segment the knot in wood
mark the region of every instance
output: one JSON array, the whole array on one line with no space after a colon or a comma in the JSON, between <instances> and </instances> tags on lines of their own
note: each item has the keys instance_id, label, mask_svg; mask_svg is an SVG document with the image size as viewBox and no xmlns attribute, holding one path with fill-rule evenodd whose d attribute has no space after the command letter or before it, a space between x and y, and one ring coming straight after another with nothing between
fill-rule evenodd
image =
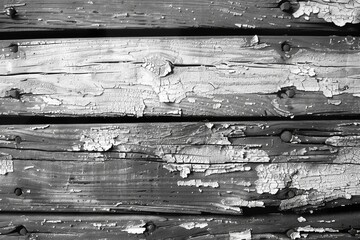
<instances>
[{"instance_id":1,"label":"knot in wood","mask_svg":"<svg viewBox=\"0 0 360 240\"><path fill-rule=\"evenodd\" d=\"M143 67L160 77L164 77L174 72L173 71L174 66L172 62L160 56L150 56L152 57L148 57L144 58L144 64L141 66Z\"/></svg>"}]
</instances>

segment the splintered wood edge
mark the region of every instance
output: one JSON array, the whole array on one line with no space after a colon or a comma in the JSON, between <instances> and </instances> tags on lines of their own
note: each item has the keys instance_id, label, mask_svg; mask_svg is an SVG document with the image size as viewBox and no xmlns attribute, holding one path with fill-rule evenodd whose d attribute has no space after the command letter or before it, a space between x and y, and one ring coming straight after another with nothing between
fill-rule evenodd
<instances>
[{"instance_id":1,"label":"splintered wood edge","mask_svg":"<svg viewBox=\"0 0 360 240\"><path fill-rule=\"evenodd\" d=\"M359 49L359 37L264 37L256 36L225 38L130 38L76 39L1 41L3 52L0 55L0 72L2 79L0 86L1 115L50 116L181 116L187 117L198 116L226 116L241 117L264 116L289 117L315 115L351 115L360 113L359 99L360 89L356 79L360 70L358 61Z\"/></svg>"}]
</instances>

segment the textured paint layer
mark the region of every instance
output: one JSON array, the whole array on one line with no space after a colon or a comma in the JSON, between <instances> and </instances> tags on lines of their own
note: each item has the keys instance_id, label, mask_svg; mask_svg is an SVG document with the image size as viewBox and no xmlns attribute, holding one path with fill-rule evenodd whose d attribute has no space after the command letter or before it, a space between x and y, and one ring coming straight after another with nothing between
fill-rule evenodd
<instances>
[{"instance_id":1,"label":"textured paint layer","mask_svg":"<svg viewBox=\"0 0 360 240\"><path fill-rule=\"evenodd\" d=\"M360 10L360 0L319 0L317 1L308 1L304 2L300 1L299 4L299 9L292 15L296 18L300 18L298 17L305 15L308 17L312 14L317 14L318 17L323 19L328 22L332 22L336 25L341 27L348 23L356 24L360 22L359 10Z\"/></svg>"},{"instance_id":2,"label":"textured paint layer","mask_svg":"<svg viewBox=\"0 0 360 240\"><path fill-rule=\"evenodd\" d=\"M12 158L12 156L8 155L1 155L0 158L0 174L3 175L4 175L10 172L13 172L14 170Z\"/></svg>"},{"instance_id":3,"label":"textured paint layer","mask_svg":"<svg viewBox=\"0 0 360 240\"><path fill-rule=\"evenodd\" d=\"M360 195L359 182L360 178L358 174L360 170L360 166L354 165L316 165L300 163L284 163L282 164L274 164L264 165L262 164L256 167L258 178L255 182L257 192L260 194L265 193L276 194L279 190L287 188L297 189L299 193L292 198L281 200L280 207L282 209L290 209L310 205L321 205L325 202L334 200L340 198L350 199L354 195Z\"/></svg>"}]
</instances>

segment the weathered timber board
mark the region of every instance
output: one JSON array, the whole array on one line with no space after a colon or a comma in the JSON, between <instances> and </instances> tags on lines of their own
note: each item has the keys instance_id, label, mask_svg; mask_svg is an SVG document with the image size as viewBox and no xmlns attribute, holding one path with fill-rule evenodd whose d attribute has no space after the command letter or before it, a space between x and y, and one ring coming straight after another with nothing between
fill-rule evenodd
<instances>
[{"instance_id":1,"label":"weathered timber board","mask_svg":"<svg viewBox=\"0 0 360 240\"><path fill-rule=\"evenodd\" d=\"M351 115L360 113L360 92L358 80L360 71L360 51L359 38L351 37L293 37L281 36L274 37L251 36L228 38L121 38L0 41L0 114L5 115L74 116L229 116L239 117L260 116L275 116L288 117L310 115ZM289 43L290 49L284 48L284 43Z\"/></svg>"},{"instance_id":2,"label":"weathered timber board","mask_svg":"<svg viewBox=\"0 0 360 240\"><path fill-rule=\"evenodd\" d=\"M203 27L256 29L261 30L265 29L288 30L313 30L317 32L341 31L340 26L346 25L345 30L355 30L350 25L359 23L358 11L360 7L358 0L351 0L343 1L337 0L327 1L323 0L303 2L293 5L292 10L288 13L282 11L278 0L245 1L241 0L231 1L219 0L177 1L173 0L165 1L157 1L136 0L128 1L108 0L104 1L94 0L89 1L69 0L57 1L49 0L45 1L34 0L30 1L20 0L4 0L4 7L16 7L17 15L12 18L4 14L0 16L0 31L48 30L61 29L115 29L138 28L176 28Z\"/></svg>"},{"instance_id":3,"label":"weathered timber board","mask_svg":"<svg viewBox=\"0 0 360 240\"><path fill-rule=\"evenodd\" d=\"M358 210L354 212L298 215L292 214L260 214L253 216L228 217L212 215L203 216L165 215L158 216L148 215L85 215L81 214L73 215L49 214L1 214L0 219L0 233L9 239L20 239L22 233L24 238L37 240L44 239L104 239L152 239L156 240L167 239L237 239L261 239L286 239L300 237L308 239L324 238L339 239L357 239L359 236L358 232L360 228Z\"/></svg>"},{"instance_id":4,"label":"weathered timber board","mask_svg":"<svg viewBox=\"0 0 360 240\"><path fill-rule=\"evenodd\" d=\"M0 207L2 211L78 211L83 212L134 211L198 213L204 212L236 214L241 214L243 208L256 207L276 207L282 210L306 210L317 208L357 204L360 196L359 175L360 167L358 163L360 131L359 122L349 121L287 121L282 122L166 123L75 125L4 125L0 127L1 176ZM22 195L16 196L15 188L21 188Z\"/></svg>"}]
</instances>

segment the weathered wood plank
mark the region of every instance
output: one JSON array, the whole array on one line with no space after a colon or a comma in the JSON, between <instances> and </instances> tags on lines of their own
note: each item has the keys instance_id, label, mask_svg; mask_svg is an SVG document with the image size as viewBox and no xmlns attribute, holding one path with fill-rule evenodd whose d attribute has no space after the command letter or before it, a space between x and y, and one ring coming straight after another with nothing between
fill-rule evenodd
<instances>
[{"instance_id":1,"label":"weathered wood plank","mask_svg":"<svg viewBox=\"0 0 360 240\"><path fill-rule=\"evenodd\" d=\"M2 211L78 211L83 212L134 211L199 213L203 212L241 214L243 208L256 207L277 207L281 210L307 210L316 208L358 204L360 193L358 173L360 169L358 156L360 133L359 123L352 121L288 121L283 122L169 123L75 125L48 125L40 126L18 125L6 125L0 127L1 177L0 207Z\"/></svg>"},{"instance_id":2,"label":"weathered wood plank","mask_svg":"<svg viewBox=\"0 0 360 240\"><path fill-rule=\"evenodd\" d=\"M2 41L0 56L0 114L5 115L76 116L231 116L239 117L254 116L275 116L288 117L310 115L351 115L360 113L359 99L360 93L358 81L360 71L359 56L359 38L349 37L252 37L218 38L120 38Z\"/></svg>"},{"instance_id":3,"label":"weathered wood plank","mask_svg":"<svg viewBox=\"0 0 360 240\"><path fill-rule=\"evenodd\" d=\"M338 32L342 31L338 26L343 26L347 23L346 30L356 30L350 25L359 23L358 11L360 6L359 0L348 0L344 1L336 0L328 1L324 0L318 1L296 2L280 4L287 1L269 0L231 1L219 0L211 1L207 0L191 1L187 0L181 1L170 0L166 1L147 1L143 0L123 1L114 0L96 1L65 0L60 2L51 0L44 1L34 0L30 2L23 0L4 0L4 7L15 7L17 14L8 10L7 14L0 15L1 31L47 30L62 29L116 29L139 28L177 28L206 27L256 29L261 30L265 29L288 30L313 30L319 32ZM324 24L328 22L332 24Z\"/></svg>"},{"instance_id":4,"label":"weathered wood plank","mask_svg":"<svg viewBox=\"0 0 360 240\"><path fill-rule=\"evenodd\" d=\"M0 219L0 232L9 239L22 236L28 239L48 239L51 235L51 239L97 239L101 238L112 239L184 239L247 239L288 239L304 238L309 239L324 238L355 239L359 238L359 211L354 212L298 215L292 214L259 214L254 216L226 217L211 215L206 216L162 215L157 216L149 215L84 215L80 214L74 215L46 214L1 214Z\"/></svg>"}]
</instances>

